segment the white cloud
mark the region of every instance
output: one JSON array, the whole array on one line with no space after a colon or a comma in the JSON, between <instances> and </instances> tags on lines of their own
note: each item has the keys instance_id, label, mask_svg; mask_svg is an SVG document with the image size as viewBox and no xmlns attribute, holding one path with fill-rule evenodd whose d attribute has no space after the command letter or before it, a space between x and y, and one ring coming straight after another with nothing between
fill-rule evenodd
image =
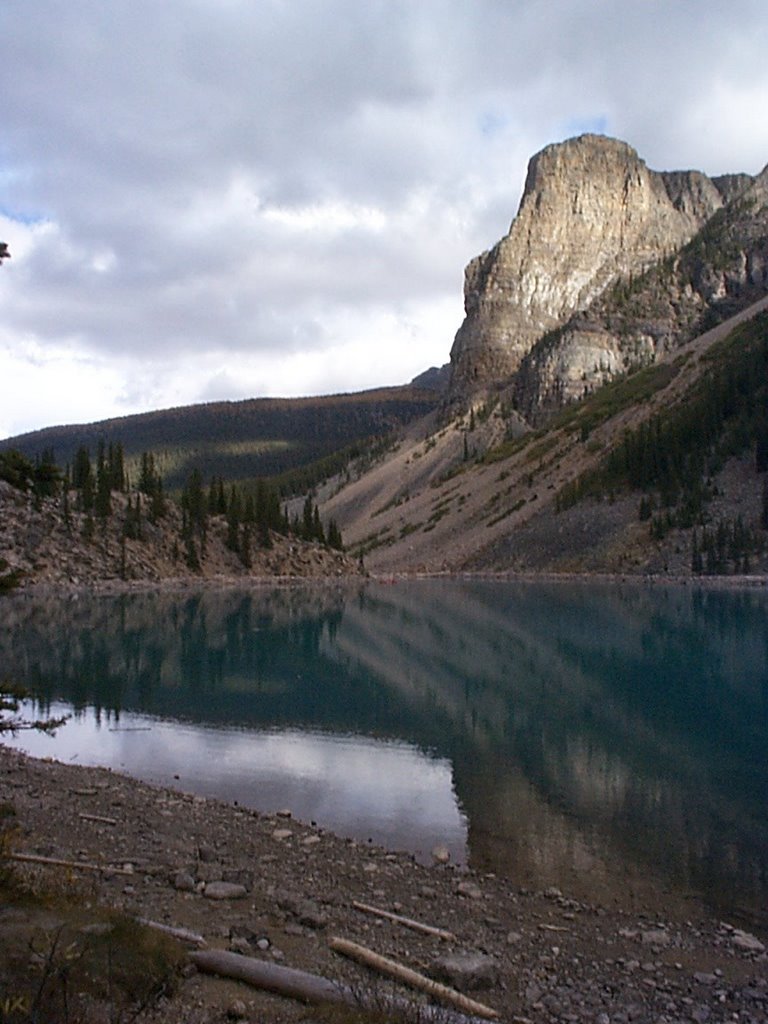
<instances>
[{"instance_id":1,"label":"white cloud","mask_svg":"<svg viewBox=\"0 0 768 1024\"><path fill-rule=\"evenodd\" d=\"M446 359L461 318L462 267L506 230L516 210L529 156L544 145L588 128L627 139L654 168L698 167L706 172L759 171L768 160L768 123L762 115L768 95L768 12L759 0L736 0L726 9L710 0L615 5L603 0L535 0L523 6L488 0L423 0L419 5L396 0L299 0L295 4L126 0L86 0L66 6L39 0L34 18L19 0L0 4L0 35L6 44L0 70L0 235L14 254L0 271L5 373L0 381L0 421L11 432L56 421L189 401L232 384L288 394L321 385L333 391L407 379L420 369ZM30 375L29 342L43 354L39 383ZM51 359L59 367L59 394L49 389ZM29 387L23 415L13 393ZM86 379L99 393L71 384Z\"/></svg>"},{"instance_id":2,"label":"white cloud","mask_svg":"<svg viewBox=\"0 0 768 1024\"><path fill-rule=\"evenodd\" d=\"M0 438L45 426L71 422L86 422L110 417L117 414L117 403L123 384L120 367L103 358L84 357L77 344L50 346L43 346L35 339L20 340L15 335L11 343L6 332L0 332ZM45 410L56 410L51 414L45 415Z\"/></svg>"}]
</instances>

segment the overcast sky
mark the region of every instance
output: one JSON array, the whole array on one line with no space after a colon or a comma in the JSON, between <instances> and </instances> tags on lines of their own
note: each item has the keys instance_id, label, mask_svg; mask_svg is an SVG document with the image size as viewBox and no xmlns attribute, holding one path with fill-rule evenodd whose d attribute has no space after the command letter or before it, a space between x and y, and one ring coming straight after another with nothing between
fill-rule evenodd
<instances>
[{"instance_id":1,"label":"overcast sky","mask_svg":"<svg viewBox=\"0 0 768 1024\"><path fill-rule=\"evenodd\" d=\"M0 437L63 422L82 422L156 408L216 399L330 393L405 382L430 365L445 363L462 317L463 267L505 233L517 209L529 156L546 145L590 129L624 139L654 168L760 172L768 159L768 6L762 0L226 0L0 0L0 234L13 256L0 267Z\"/></svg>"}]
</instances>

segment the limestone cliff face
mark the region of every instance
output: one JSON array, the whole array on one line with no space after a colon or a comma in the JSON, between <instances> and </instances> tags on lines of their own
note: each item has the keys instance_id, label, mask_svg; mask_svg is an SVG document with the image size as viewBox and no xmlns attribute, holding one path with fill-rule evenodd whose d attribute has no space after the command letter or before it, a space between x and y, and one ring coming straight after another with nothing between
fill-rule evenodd
<instances>
[{"instance_id":1,"label":"limestone cliff face","mask_svg":"<svg viewBox=\"0 0 768 1024\"><path fill-rule=\"evenodd\" d=\"M695 171L660 173L651 171L628 144L601 136L587 135L547 147L531 159L521 205L507 235L492 249L473 260L465 271L465 319L456 336L451 355L451 394L454 398L509 380L542 336L566 323L575 312L589 308L616 280L638 274L681 249L724 204L724 198L738 193L750 179L745 176L728 176L716 182ZM560 352L565 377L581 379L584 368L604 365L612 374L619 364L600 327L570 351Z\"/></svg>"},{"instance_id":2,"label":"limestone cliff face","mask_svg":"<svg viewBox=\"0 0 768 1024\"><path fill-rule=\"evenodd\" d=\"M753 180L745 176L729 176L731 198L680 251L639 276L617 280L585 310L578 312L555 331L539 339L522 360L513 380L517 407L529 421L541 421L547 414L610 381L617 375L646 365L768 293L768 168ZM686 189L686 202L691 202L691 189Z\"/></svg>"}]
</instances>

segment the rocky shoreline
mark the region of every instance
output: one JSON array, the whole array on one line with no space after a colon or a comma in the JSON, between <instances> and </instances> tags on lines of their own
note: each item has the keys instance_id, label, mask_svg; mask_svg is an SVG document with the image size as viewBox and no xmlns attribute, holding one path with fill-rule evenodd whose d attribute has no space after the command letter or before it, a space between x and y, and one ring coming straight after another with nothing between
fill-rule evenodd
<instances>
[{"instance_id":1,"label":"rocky shoreline","mask_svg":"<svg viewBox=\"0 0 768 1024\"><path fill-rule=\"evenodd\" d=\"M36 760L0 745L0 805L13 808L15 850L38 856L104 865L102 872L25 863L18 869L34 878L75 886L81 906L108 908L199 934L211 948L229 949L265 962L299 968L362 989L393 991L391 984L330 950L331 935L349 939L462 990L496 1010L504 1021L610 1024L737 1021L754 1024L768 1020L768 955L761 939L689 906L683 916L605 906L574 899L554 888L541 893L520 890L511 880L437 862L429 868L415 863L410 856L347 840L291 817L289 811L271 815L138 782L108 770ZM144 1018L189 1024L233 1019L284 1022L323 1019L319 1010L204 974L187 965L177 992ZM32 910L6 903L0 910L0 949L20 940L26 914L33 928ZM455 939L420 933L354 907L356 901L451 932ZM415 1005L424 997L411 993Z\"/></svg>"},{"instance_id":2,"label":"rocky shoreline","mask_svg":"<svg viewBox=\"0 0 768 1024\"><path fill-rule=\"evenodd\" d=\"M353 569L339 573L320 573L310 576L288 574L239 576L223 574L207 576L170 576L158 579L121 580L112 578L85 582L71 581L26 580L16 592L30 595L69 594L84 593L106 595L152 591L171 593L204 590L298 587L343 587L350 584L358 586L366 582L393 583L422 579L475 580L520 583L558 583L619 584L661 586L690 586L711 589L759 589L768 587L768 574L734 575L692 575L637 573L620 573L493 571L443 571L413 570L394 572L361 571L356 564Z\"/></svg>"}]
</instances>

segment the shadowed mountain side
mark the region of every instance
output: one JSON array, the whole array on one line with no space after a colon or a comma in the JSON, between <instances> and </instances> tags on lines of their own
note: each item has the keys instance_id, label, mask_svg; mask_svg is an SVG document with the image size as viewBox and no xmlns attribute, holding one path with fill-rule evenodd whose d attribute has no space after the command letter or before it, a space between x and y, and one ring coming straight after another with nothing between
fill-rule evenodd
<instances>
[{"instance_id":1,"label":"shadowed mountain side","mask_svg":"<svg viewBox=\"0 0 768 1024\"><path fill-rule=\"evenodd\" d=\"M403 386L325 397L286 399L269 398L195 405L107 420L91 424L52 427L0 441L0 451L15 448L31 459L51 447L59 465L71 464L79 447L85 446L95 455L99 441L122 443L131 477L138 478L138 457L143 451L151 452L168 491L181 487L193 469L198 469L206 480L214 476L236 481L272 476L296 469L357 442L381 436L433 409L440 396L433 390Z\"/></svg>"}]
</instances>

